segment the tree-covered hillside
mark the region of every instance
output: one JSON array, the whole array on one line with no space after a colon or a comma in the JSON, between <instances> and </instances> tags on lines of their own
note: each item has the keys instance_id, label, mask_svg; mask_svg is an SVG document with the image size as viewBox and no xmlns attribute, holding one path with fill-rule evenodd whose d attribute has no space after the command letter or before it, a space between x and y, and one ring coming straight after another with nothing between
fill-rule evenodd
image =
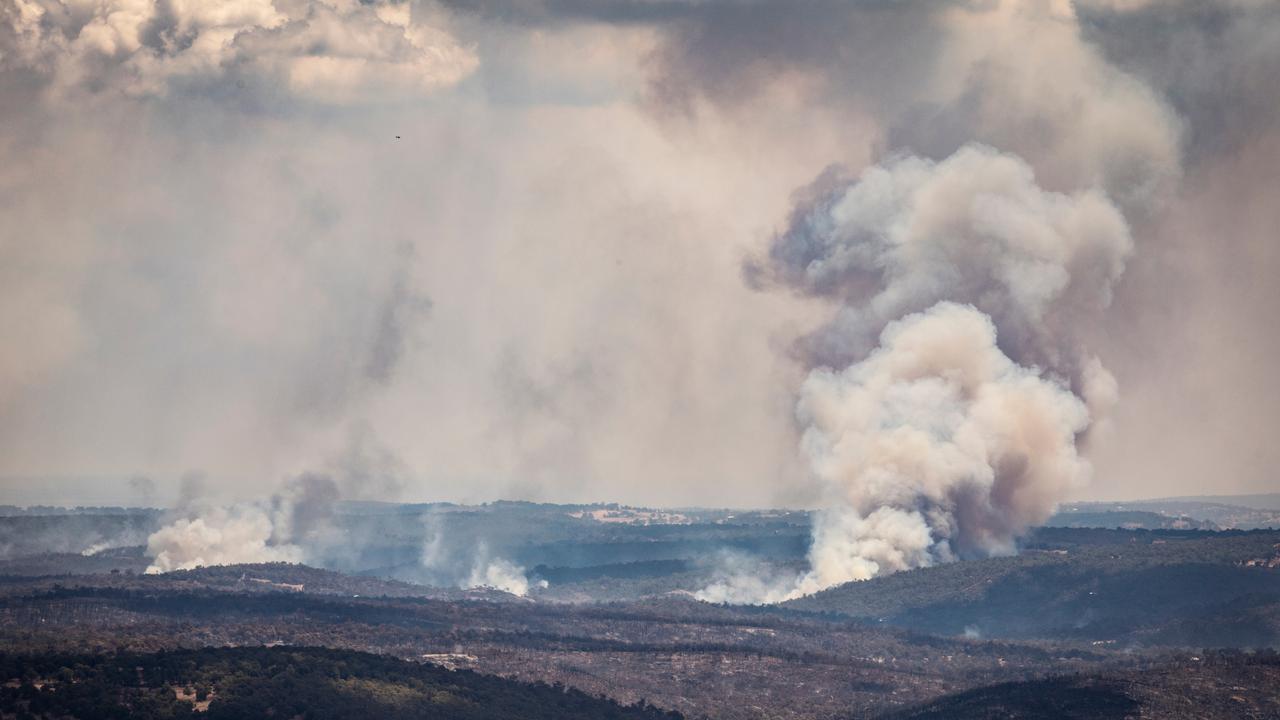
<instances>
[{"instance_id":1,"label":"tree-covered hillside","mask_svg":"<svg viewBox=\"0 0 1280 720\"><path fill-rule=\"evenodd\" d=\"M997 684L950 695L919 706L886 714L880 720L1026 720L1053 718L1060 720L1130 720L1134 718L1158 718L1162 720L1227 720L1280 717L1280 657L1270 652L1253 655L1234 652L1215 652L1186 657L1158 668L1141 671L1119 671L1045 678Z\"/></svg>"},{"instance_id":2,"label":"tree-covered hillside","mask_svg":"<svg viewBox=\"0 0 1280 720\"><path fill-rule=\"evenodd\" d=\"M83 655L60 654L0 655L0 674L6 681L0 692L0 715L28 718L129 718L138 720L201 717L211 720L226 718L275 717L316 720L368 717L390 720L399 718L508 719L564 718L678 720L679 714L662 712L644 704L626 706L559 686L518 682L463 670L459 671L351 651L310 648L209 648L147 654Z\"/></svg>"},{"instance_id":3,"label":"tree-covered hillside","mask_svg":"<svg viewBox=\"0 0 1280 720\"><path fill-rule=\"evenodd\" d=\"M948 564L848 584L785 604L792 609L837 613L939 634L1013 638L1058 638L1104 643L1203 646L1269 647L1280 644L1280 566L1280 533L1269 531L1225 533L1117 531L1055 529L1038 532L1034 539L1038 547L1017 556ZM1099 537L1114 541L1098 544Z\"/></svg>"}]
</instances>

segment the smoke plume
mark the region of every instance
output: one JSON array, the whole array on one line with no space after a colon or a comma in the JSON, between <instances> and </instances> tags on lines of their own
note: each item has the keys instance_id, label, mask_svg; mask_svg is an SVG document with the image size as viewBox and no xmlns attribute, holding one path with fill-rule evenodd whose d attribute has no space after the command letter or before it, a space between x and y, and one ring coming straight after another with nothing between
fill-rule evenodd
<instances>
[{"instance_id":1,"label":"smoke plume","mask_svg":"<svg viewBox=\"0 0 1280 720\"><path fill-rule=\"evenodd\" d=\"M1100 191L1092 189L1070 195L1044 191L1037 185L1032 168L1019 158L981 145L967 145L940 163L908 155L865 170L856 180L841 179L831 170L804 192L786 230L772 242L766 259L747 264L747 276L758 284L775 284L806 294L832 298L840 303L835 320L805 341L804 350L810 364L840 366L867 355L887 323L945 300L971 304L992 317L1001 331L1001 345L1019 360L1076 380L1090 358L1078 345L1073 329L1092 313L1106 307L1132 247L1127 225L1117 208Z\"/></svg>"},{"instance_id":2,"label":"smoke plume","mask_svg":"<svg viewBox=\"0 0 1280 720\"><path fill-rule=\"evenodd\" d=\"M153 560L146 572L157 573L214 565L271 562L305 562L316 550L339 497L338 487L332 478L323 475L305 474L287 481L268 501L239 503L230 505L210 505L195 499L179 510L182 516L153 533L147 540L147 553Z\"/></svg>"},{"instance_id":3,"label":"smoke plume","mask_svg":"<svg viewBox=\"0 0 1280 720\"><path fill-rule=\"evenodd\" d=\"M466 589L479 588L493 588L519 596L526 596L530 587L524 568L509 560L494 555L487 540L451 535L446 517L429 511L423 517L425 531L420 563L421 574L417 579L433 585Z\"/></svg>"},{"instance_id":4,"label":"smoke plume","mask_svg":"<svg viewBox=\"0 0 1280 720\"><path fill-rule=\"evenodd\" d=\"M801 342L800 357L814 367L801 388L798 410L804 456L826 499L815 523L809 571L789 586L764 585L752 599L768 601L812 592L837 584L964 557L1012 553L1018 536L1051 514L1057 502L1089 480L1090 466L1077 452L1076 441L1115 401L1117 383L1081 342L1075 330L1106 308L1132 248L1128 226L1117 207L1097 188L1066 194L1043 190L1025 161L982 145L966 145L939 163L913 156L896 157L849 180L830 170L802 194L786 228L773 239L766 257L747 263L747 278L759 287L777 286L837 302L834 319ZM743 582L731 578L702 596L742 596Z\"/></svg>"},{"instance_id":5,"label":"smoke plume","mask_svg":"<svg viewBox=\"0 0 1280 720\"><path fill-rule=\"evenodd\" d=\"M529 583L523 569L512 562L501 558L489 558L487 550L482 548L464 586L468 588L484 587L498 589L519 596L524 596L528 593Z\"/></svg>"},{"instance_id":6,"label":"smoke plume","mask_svg":"<svg viewBox=\"0 0 1280 720\"><path fill-rule=\"evenodd\" d=\"M890 324L882 334L880 346L864 360L839 371L821 368L811 373L802 390L799 413L805 432L802 445L813 472L833 494L833 504L818 515L810 558L811 572L802 579L798 590L805 594L839 583L966 557L1012 553L1015 538L1033 524L1045 521L1066 492L1088 480L1088 464L1076 454L1075 439L1088 425L1089 415L1084 403L1060 384L1010 360L997 346L997 329L990 318L972 307L945 302Z\"/></svg>"}]
</instances>

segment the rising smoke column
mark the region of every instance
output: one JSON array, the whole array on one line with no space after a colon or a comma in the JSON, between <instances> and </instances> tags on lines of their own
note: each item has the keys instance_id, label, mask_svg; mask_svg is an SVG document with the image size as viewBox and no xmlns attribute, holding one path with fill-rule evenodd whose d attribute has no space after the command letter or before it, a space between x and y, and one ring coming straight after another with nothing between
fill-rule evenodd
<instances>
[{"instance_id":1,"label":"rising smoke column","mask_svg":"<svg viewBox=\"0 0 1280 720\"><path fill-rule=\"evenodd\" d=\"M1047 518L1065 491L1087 480L1089 466L1077 453L1074 438L1086 428L1090 419L1084 403L1061 384L1010 360L997 346L997 330L989 317L970 306L946 302L888 325L879 347L866 359L841 371L820 368L811 373L802 390L799 415L806 428L802 445L813 472L834 495L834 510L819 515L810 560L812 571L800 583L804 594L838 583L969 556L1012 553L1014 537Z\"/></svg>"},{"instance_id":2,"label":"rising smoke column","mask_svg":"<svg viewBox=\"0 0 1280 720\"><path fill-rule=\"evenodd\" d=\"M519 596L527 596L530 585L524 568L491 552L488 542L483 539L478 540L450 531L447 514L429 511L422 516L425 531L420 563L423 576L414 580L432 585L457 587L461 589L492 588Z\"/></svg>"},{"instance_id":3,"label":"rising smoke column","mask_svg":"<svg viewBox=\"0 0 1280 720\"><path fill-rule=\"evenodd\" d=\"M827 500L815 523L809 573L784 590L755 593L757 601L808 593L839 583L970 556L1012 552L1017 536L1048 517L1067 490L1088 480L1089 464L1077 454L1076 441L1115 401L1115 380L1081 342L1079 327L1107 306L1133 244L1120 210L1098 189L1066 194L1042 190L1029 165L1016 156L971 143L940 163L912 156L894 158L851 179L830 170L802 195L785 231L775 237L765 258L747 263L747 278L760 287L780 287L837 302L835 318L801 343L800 356L813 367L802 388L797 415L803 430L802 451ZM705 595L735 599L732 579Z\"/></svg>"},{"instance_id":4,"label":"rising smoke column","mask_svg":"<svg viewBox=\"0 0 1280 720\"><path fill-rule=\"evenodd\" d=\"M320 543L321 536L328 527L340 494L337 484L330 476L308 473L289 480L265 502L247 502L228 505L208 504L197 498L189 499L178 508L178 517L148 537L147 553L153 560L146 572L155 573L217 565L270 562L304 562Z\"/></svg>"}]
</instances>

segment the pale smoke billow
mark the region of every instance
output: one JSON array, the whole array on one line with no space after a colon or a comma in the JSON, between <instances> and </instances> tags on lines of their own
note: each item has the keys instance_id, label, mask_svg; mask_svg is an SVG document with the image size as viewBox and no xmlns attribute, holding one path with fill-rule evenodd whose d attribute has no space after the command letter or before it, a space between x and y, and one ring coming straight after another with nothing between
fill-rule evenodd
<instances>
[{"instance_id":1,"label":"pale smoke billow","mask_svg":"<svg viewBox=\"0 0 1280 720\"><path fill-rule=\"evenodd\" d=\"M1013 362L998 349L996 328L988 317L968 306L942 302L924 313L910 315L885 329L880 346L868 358L841 371L816 369L805 382L799 412L806 429L802 446L815 475L836 495L833 505L818 516L810 558L811 570L797 588L802 595L840 583L969 556L1012 553L1014 539L1032 525L1046 520L1066 491L1087 481L1089 466L1076 452L1075 438L1090 422L1085 404L1060 384Z\"/></svg>"},{"instance_id":2,"label":"pale smoke billow","mask_svg":"<svg viewBox=\"0 0 1280 720\"><path fill-rule=\"evenodd\" d=\"M786 230L775 238L767 258L747 264L748 278L762 285L775 284L809 295L833 298L840 303L835 319L804 343L812 364L840 366L867 356L887 323L945 300L967 303L990 315L1000 330L1000 344L1018 361L1050 370L1076 382L1093 358L1079 346L1075 331L1081 319L1107 306L1133 245L1123 216L1100 190L1088 190L1070 195L1045 191L1038 187L1031 167L1014 155L971 143L939 163L908 155L865 170L856 180L841 182L824 175L796 209Z\"/></svg>"},{"instance_id":3,"label":"pale smoke billow","mask_svg":"<svg viewBox=\"0 0 1280 720\"><path fill-rule=\"evenodd\" d=\"M699 594L706 600L768 602L810 593L841 583L969 556L1012 553L1019 534L1048 517L1067 491L1088 481L1089 465L1077 452L1076 439L1115 402L1116 383L1099 361L1082 347L1073 328L1106 306L1132 246L1127 225L1117 208L1098 189L1069 194L1042 191L1025 161L986 147L970 144L939 163L908 156L871 168L851 182L823 176L794 212L789 228L774 239L767 259L748 264L748 277L761 285L774 284L840 301L836 318L803 343L802 354L816 365L802 386L797 415L803 430L802 446L811 474L822 486L826 501L816 520L807 573L791 582L763 583L731 574Z\"/></svg>"},{"instance_id":4,"label":"pale smoke billow","mask_svg":"<svg viewBox=\"0 0 1280 720\"><path fill-rule=\"evenodd\" d=\"M784 571L778 571L763 565L755 558L735 553L725 553L714 560L715 574L711 583L695 593L695 597L704 601L716 603L754 604L778 602L800 594L796 589L799 584L799 577Z\"/></svg>"},{"instance_id":5,"label":"pale smoke billow","mask_svg":"<svg viewBox=\"0 0 1280 720\"><path fill-rule=\"evenodd\" d=\"M230 507L211 507L195 518L181 518L153 533L148 540L147 552L153 559L146 573L156 573L190 569L203 566L268 562L302 562L303 554L301 547L290 543L272 544L273 528L269 512L255 505L238 505Z\"/></svg>"},{"instance_id":6,"label":"pale smoke billow","mask_svg":"<svg viewBox=\"0 0 1280 720\"><path fill-rule=\"evenodd\" d=\"M153 559L146 572L155 573L189 569L203 566L271 562L305 562L321 540L339 495L336 483L327 476L306 474L288 481L267 503L239 503L228 506L208 505L194 500L179 510L182 516L153 533L147 540L147 555Z\"/></svg>"},{"instance_id":7,"label":"pale smoke billow","mask_svg":"<svg viewBox=\"0 0 1280 720\"><path fill-rule=\"evenodd\" d=\"M484 558L482 553L463 587L474 588L484 587L498 589L522 597L528 593L529 584L522 568L509 561L502 559L491 559Z\"/></svg>"},{"instance_id":8,"label":"pale smoke billow","mask_svg":"<svg viewBox=\"0 0 1280 720\"><path fill-rule=\"evenodd\" d=\"M147 554L152 560L147 572L152 574L208 566L250 563L285 562L329 566L349 554L364 541L334 520L339 499L352 496L349 477L341 484L327 475L308 473L284 482L268 501L219 504L202 500L200 483L189 482L183 491L190 496L181 501L175 518L147 539ZM488 543L446 533L447 523L430 511L423 517L425 533L419 563L423 574L417 579L438 587L491 588L524 597L531 586L523 567L492 552Z\"/></svg>"}]
</instances>

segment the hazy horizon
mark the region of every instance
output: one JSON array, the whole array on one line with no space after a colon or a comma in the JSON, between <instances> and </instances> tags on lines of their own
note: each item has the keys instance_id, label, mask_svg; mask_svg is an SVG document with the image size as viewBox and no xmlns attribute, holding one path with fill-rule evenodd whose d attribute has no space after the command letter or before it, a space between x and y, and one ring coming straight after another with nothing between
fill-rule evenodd
<instances>
[{"instance_id":1,"label":"hazy horizon","mask_svg":"<svg viewBox=\"0 0 1280 720\"><path fill-rule=\"evenodd\" d=\"M136 478L121 477L115 478L47 478L0 478L4 483L0 488L0 504L22 507L44 506L55 507L133 507L172 508L180 503L180 483L157 483L149 495L136 490ZM449 503L471 505L505 501L573 505L611 504L619 502L608 498L533 499L518 497L412 496L407 495L384 502L403 504ZM1230 504L1233 497L1243 501L1276 497L1280 500L1280 492L1272 493L1243 493L1231 495L1210 494L1175 496L1154 495L1150 496L1100 499L1092 497L1068 498L1062 504L1085 503L1138 503L1158 501L1194 501ZM670 505L618 503L635 507L672 510L690 509L765 510L775 509L798 510L817 510L821 505L765 506L724 504L718 505ZM222 498L230 502L236 498Z\"/></svg>"}]
</instances>

